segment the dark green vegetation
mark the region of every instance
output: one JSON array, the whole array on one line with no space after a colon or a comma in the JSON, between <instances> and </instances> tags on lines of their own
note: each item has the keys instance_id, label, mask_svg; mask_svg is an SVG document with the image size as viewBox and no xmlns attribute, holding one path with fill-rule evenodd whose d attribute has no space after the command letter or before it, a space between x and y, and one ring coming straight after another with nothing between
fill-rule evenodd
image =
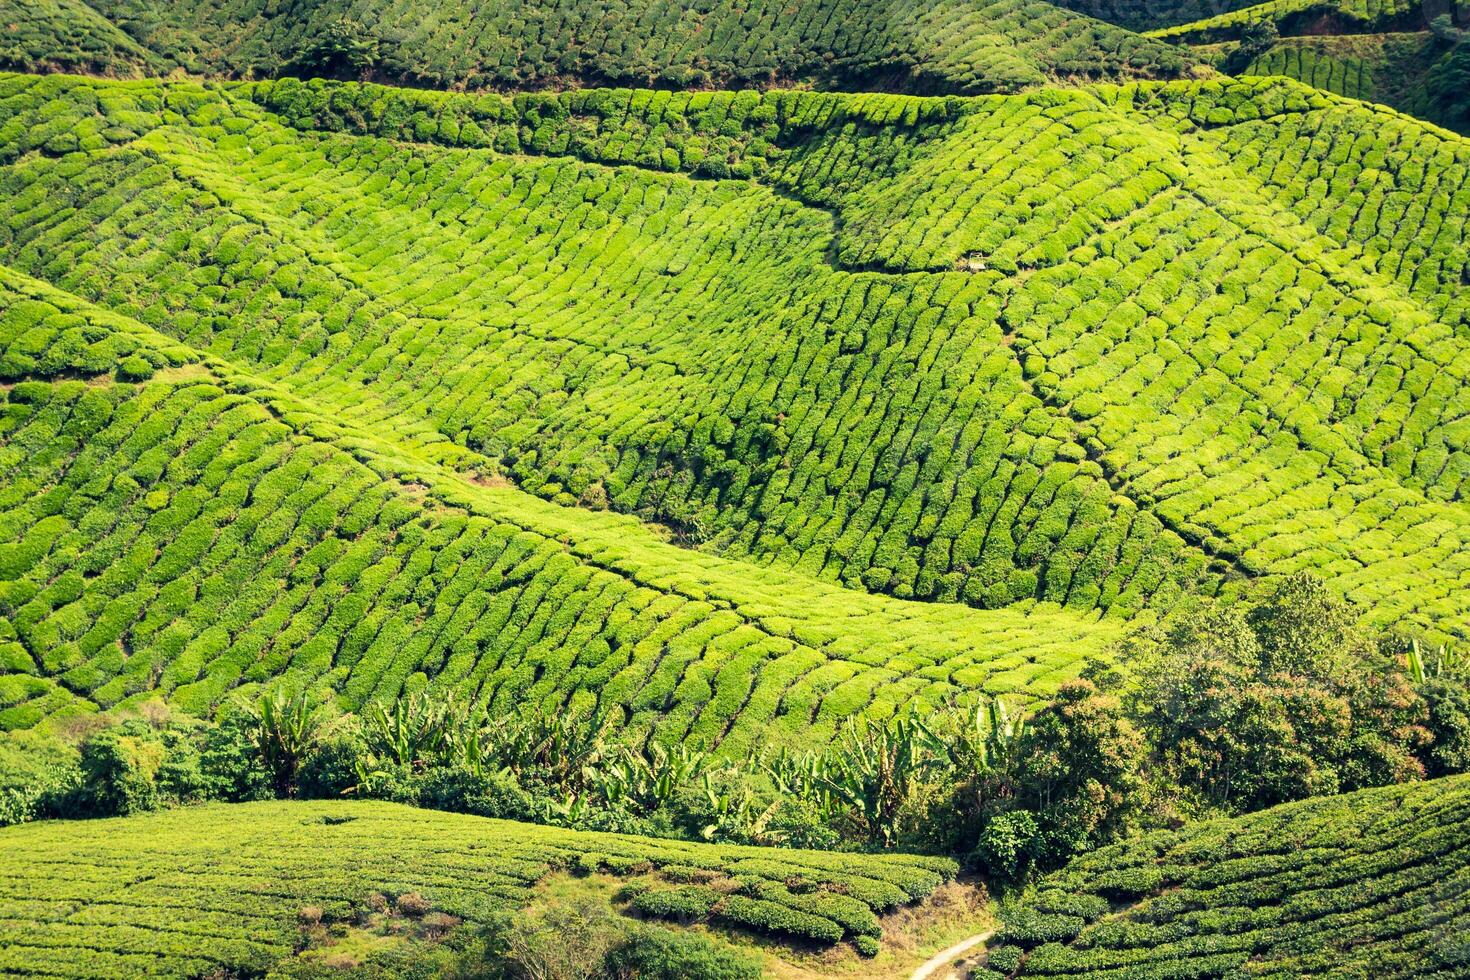
<instances>
[{"instance_id":1,"label":"dark green vegetation","mask_svg":"<svg viewBox=\"0 0 1470 980\"><path fill-rule=\"evenodd\" d=\"M1180 6L1195 16L1170 18L1155 24L1150 36L1191 44L1199 60L1236 75L1284 75L1351 98L1377 102L1461 132L1470 131L1470 9L1461 0L1274 0L1258 4L1229 4L1206 11Z\"/></svg>"},{"instance_id":2,"label":"dark green vegetation","mask_svg":"<svg viewBox=\"0 0 1470 980\"><path fill-rule=\"evenodd\" d=\"M113 816L199 802L353 796L553 825L727 843L862 850L900 849L959 856L994 882L1014 884L1103 843L1186 816L1244 813L1277 803L1470 770L1470 665L1454 651L1425 649L1360 630L1357 611L1333 598L1317 580L1299 575L1259 606L1204 609L1169 628L1132 635L1125 651L1145 680L1131 686L1100 659L1027 717L1014 716L999 699L971 709L848 719L823 750L772 752L768 743L737 763L686 744L630 743L617 708L586 714L522 704L485 708L451 695L416 694L345 717L277 689L251 706L227 705L214 723L178 714L153 701L128 714L72 720L76 749L56 745L42 764L0 758L0 823L40 818Z\"/></svg>"},{"instance_id":3,"label":"dark green vegetation","mask_svg":"<svg viewBox=\"0 0 1470 980\"><path fill-rule=\"evenodd\" d=\"M410 937L467 926L461 933L496 926L498 918L537 900L536 885L555 872L612 875L625 880L619 903L653 909L657 896L685 895L701 887L716 896L684 921L708 920L793 940L871 939L881 931L875 914L924 897L954 872L953 864L937 859L766 850L589 834L371 802L265 803L183 809L103 822L49 822L5 829L0 857L0 974L75 977L261 975L303 946L331 943L316 927L335 923L366 928L375 912L413 921Z\"/></svg>"},{"instance_id":4,"label":"dark green vegetation","mask_svg":"<svg viewBox=\"0 0 1470 980\"><path fill-rule=\"evenodd\" d=\"M182 3L165 0L48 0L36 7L27 0L0 1L0 24L22 21L26 26L0 47L0 66L30 68L46 65L129 74L180 67L193 73L239 77L287 75L380 79L433 87L518 89L624 83L659 87L754 86L799 82L846 88L879 86L914 91L960 93L1013 91L1057 78L1177 77L1188 63L1185 54L1171 46L1036 0L820 0L795 6L763 0L748 4L638 0L592 5L564 0L511 3L500 0L456 7L422 0L339 0L266 6L234 0Z\"/></svg>"},{"instance_id":5,"label":"dark green vegetation","mask_svg":"<svg viewBox=\"0 0 1470 980\"><path fill-rule=\"evenodd\" d=\"M1291 804L1246 817L1193 824L1181 830L1148 835L1093 852L1043 880L1032 894L1002 910L1006 926L991 944L988 967L976 976L1158 978L1363 976L1382 977L1462 977L1470 974L1470 780L1459 777Z\"/></svg>"}]
</instances>

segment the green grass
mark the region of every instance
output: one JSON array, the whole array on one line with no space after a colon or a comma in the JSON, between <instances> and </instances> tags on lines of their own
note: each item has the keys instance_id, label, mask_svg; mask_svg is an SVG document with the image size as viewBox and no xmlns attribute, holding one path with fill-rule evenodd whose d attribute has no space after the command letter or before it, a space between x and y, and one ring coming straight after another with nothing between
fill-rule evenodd
<instances>
[{"instance_id":1,"label":"green grass","mask_svg":"<svg viewBox=\"0 0 1470 980\"><path fill-rule=\"evenodd\" d=\"M787 943L804 944L818 931L823 945L881 932L875 914L920 900L955 872L947 860L893 855L869 856L709 845L570 831L368 802L274 802L185 808L135 818L41 823L4 828L0 838L0 976L200 976L212 971L263 972L292 958L304 935L298 919L302 909L317 909L327 921L351 922L366 917L371 897L419 893L433 908L474 926L546 898L538 884L567 874L607 873L639 884L646 895L696 887L717 888L721 899L694 920L747 930L757 921L771 923L761 931Z\"/></svg>"},{"instance_id":2,"label":"green grass","mask_svg":"<svg viewBox=\"0 0 1470 980\"><path fill-rule=\"evenodd\" d=\"M990 944L991 966L1017 977L1314 977L1319 976L1462 977L1470 973L1470 849L1470 779L1458 777L1284 805L1246 817L1193 824L1177 832L1156 833L1089 853L1042 881L1028 898L1003 912L1005 927ZM1017 945L1028 952L1018 969L1013 966Z\"/></svg>"},{"instance_id":3,"label":"green grass","mask_svg":"<svg viewBox=\"0 0 1470 980\"><path fill-rule=\"evenodd\" d=\"M1037 0L818 0L795 7L775 2L693 4L671 0L626 0L594 6L575 2L487 3L464 9L420 0L349 0L270 6L226 0L187 5L149 0L47 1L43 18L28 1L0 0L0 23L23 21L27 24L2 48L10 67L57 66L159 74L176 65L194 73L234 77L339 74L432 87L513 89L618 84L681 88L709 86L745 87L797 82L843 88L879 86L929 92L1013 91L1057 78L1177 77L1188 63L1186 52Z\"/></svg>"}]
</instances>

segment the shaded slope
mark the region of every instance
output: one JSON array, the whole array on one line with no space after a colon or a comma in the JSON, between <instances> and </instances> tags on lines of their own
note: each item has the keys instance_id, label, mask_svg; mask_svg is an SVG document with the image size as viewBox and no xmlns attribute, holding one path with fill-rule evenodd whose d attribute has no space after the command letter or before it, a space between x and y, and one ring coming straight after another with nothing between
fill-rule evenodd
<instances>
[{"instance_id":1,"label":"shaded slope","mask_svg":"<svg viewBox=\"0 0 1470 980\"><path fill-rule=\"evenodd\" d=\"M1035 893L1005 913L1006 926L992 943L992 969L1018 977L1312 977L1316 976L1463 977L1470 973L1470 779L1455 777L1285 805L1245 817L1201 823L1107 847L1077 859L1039 884ZM1017 970L1012 967L1016 946L1029 950Z\"/></svg>"},{"instance_id":2,"label":"shaded slope","mask_svg":"<svg viewBox=\"0 0 1470 980\"><path fill-rule=\"evenodd\" d=\"M1257 4L1236 4L1204 12L1197 20L1160 22L1150 36L1188 43L1200 61L1239 75L1283 75L1340 95L1380 103L1461 132L1470 132L1470 97L1466 79L1470 77L1470 50L1465 43L1470 25L1470 8L1457 0L1274 0ZM1266 22L1281 38L1262 49L1242 47L1242 37Z\"/></svg>"},{"instance_id":3,"label":"shaded slope","mask_svg":"<svg viewBox=\"0 0 1470 980\"><path fill-rule=\"evenodd\" d=\"M288 962L311 935L297 916L312 908L328 922L362 923L374 893L380 900L414 892L438 913L456 916L471 930L537 900L537 883L555 873L598 870L658 891L694 877L715 880L729 893L709 918L738 928L764 912L778 941L801 943L817 932L832 939L882 934L875 913L923 899L956 870L946 859L882 855L865 856L680 842L565 830L373 802L268 802L186 808L129 818L28 824L0 829L0 903L8 912L0 924L0 975L196 977L213 973L260 975ZM412 935L412 922L400 921L401 932ZM810 890L794 895L786 884Z\"/></svg>"},{"instance_id":4,"label":"shaded slope","mask_svg":"<svg viewBox=\"0 0 1470 980\"><path fill-rule=\"evenodd\" d=\"M432 87L517 89L623 83L659 87L748 87L801 81L838 88L872 87L941 92L1012 91L1060 76L1085 78L1176 77L1188 63L1185 54L1169 46L1037 0L949 0L936 4L902 0L819 0L794 7L764 0L749 4L693 3L682 0L625 0L592 6L558 0L518 3L490 0L460 6L421 0L329 0L274 6L223 0L188 5L164 0L99 0L89 9L78 4L78 20L106 19L162 63L213 76L254 77L278 75L366 77Z\"/></svg>"},{"instance_id":5,"label":"shaded slope","mask_svg":"<svg viewBox=\"0 0 1470 980\"><path fill-rule=\"evenodd\" d=\"M1267 0L1253 5L1232 5L1224 10L1212 10L1209 16L1174 26L1162 26L1149 32L1149 36L1198 43L1206 43L1238 39L1246 24L1263 20L1273 21L1282 36L1375 34L1426 30L1434 17L1447 13L1453 20L1464 20L1460 0L1302 0Z\"/></svg>"},{"instance_id":6,"label":"shaded slope","mask_svg":"<svg viewBox=\"0 0 1470 980\"><path fill-rule=\"evenodd\" d=\"M170 63L143 46L83 0L0 0L0 68L16 70L93 72L118 75L161 74Z\"/></svg>"},{"instance_id":7,"label":"shaded slope","mask_svg":"<svg viewBox=\"0 0 1470 980\"><path fill-rule=\"evenodd\" d=\"M9 271L0 271L0 368L5 410L0 442L4 522L0 548L0 725L10 729L159 693L188 710L205 714L237 688L277 679L337 691L348 706L425 685L461 691L506 712L521 704L619 707L631 738L646 732L743 754L754 744L812 743L852 712L889 713L910 702L933 704L978 688L1043 692L1079 670L1081 656L1107 642L1115 629L1060 612L977 611L855 595L783 572L757 570L661 544L629 519L561 509L511 489L476 485L322 415L299 401L149 331Z\"/></svg>"}]
</instances>

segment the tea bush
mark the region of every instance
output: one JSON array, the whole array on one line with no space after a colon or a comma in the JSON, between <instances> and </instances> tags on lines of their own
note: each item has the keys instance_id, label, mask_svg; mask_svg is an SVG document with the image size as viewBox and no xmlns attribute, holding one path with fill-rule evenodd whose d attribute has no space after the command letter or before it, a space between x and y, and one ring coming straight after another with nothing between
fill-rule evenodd
<instances>
[{"instance_id":1,"label":"tea bush","mask_svg":"<svg viewBox=\"0 0 1470 980\"><path fill-rule=\"evenodd\" d=\"M1470 869L1465 844L1470 828L1470 780L1454 777L1279 806L1247 817L1204 822L1110 846L1079 858L1046 879L1029 896L1002 910L1003 924L988 966L1001 975L1020 977L1074 976L1080 973L1125 977L1225 977L1247 972L1281 976L1460 976L1466 967L1463 927L1470 914Z\"/></svg>"},{"instance_id":2,"label":"tea bush","mask_svg":"<svg viewBox=\"0 0 1470 980\"><path fill-rule=\"evenodd\" d=\"M314 907L336 921L350 921L371 897L418 895L424 907L460 918L470 927L485 926L532 901L536 882L590 855L605 873L630 874L661 888L664 866L703 867L716 876L736 876L738 890L725 897L731 920L758 926L783 942L816 939L832 944L851 934L838 922L806 910L813 895L781 897L780 881L798 874L820 889L855 880L884 888L884 900L841 899L841 916L850 919L858 906L868 911L858 936L871 939L874 913L919 900L955 872L944 859L845 855L789 850L752 865L760 849L582 833L371 802L272 802L192 807L109 821L53 821L0 829L0 901L10 913L0 925L0 973L41 969L60 976L130 975L146 967L154 975L191 975L212 971L264 970L294 954L299 910ZM672 963L703 954L670 939L642 956ZM766 896L743 898L745 888Z\"/></svg>"}]
</instances>

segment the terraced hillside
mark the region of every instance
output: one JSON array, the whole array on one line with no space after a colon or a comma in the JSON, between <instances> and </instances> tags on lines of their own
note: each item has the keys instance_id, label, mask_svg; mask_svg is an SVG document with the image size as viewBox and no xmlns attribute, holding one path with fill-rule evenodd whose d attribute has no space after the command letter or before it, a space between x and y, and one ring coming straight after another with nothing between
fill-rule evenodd
<instances>
[{"instance_id":1,"label":"terraced hillside","mask_svg":"<svg viewBox=\"0 0 1470 980\"><path fill-rule=\"evenodd\" d=\"M1384 104L1462 133L1470 130L1470 44L1470 8L1455 0L1274 0L1258 4L1230 4L1205 12L1182 6L1199 16L1168 18L1148 32L1150 36L1190 44L1198 60L1240 75L1285 75L1337 94ZM1246 38L1268 24L1272 34L1264 40Z\"/></svg>"},{"instance_id":2,"label":"terraced hillside","mask_svg":"<svg viewBox=\"0 0 1470 980\"><path fill-rule=\"evenodd\" d=\"M469 687L497 703L610 698L641 728L738 749L774 721L784 738L816 738L837 717L975 690L1050 691L1135 616L1278 574L1313 568L1383 622L1462 634L1467 624L1465 478L1467 145L1411 122L1283 81L1148 85L967 100L779 93L741 95L598 91L501 99L350 85L129 83L12 75L0 82L0 262L8 267L3 319L8 411L4 589L6 727L159 691L203 712L236 686L292 671L357 703L427 683ZM664 527L666 545L603 506Z\"/></svg>"},{"instance_id":3,"label":"terraced hillside","mask_svg":"<svg viewBox=\"0 0 1470 980\"><path fill-rule=\"evenodd\" d=\"M741 87L805 81L842 89L880 87L936 92L1012 91L1058 78L1178 77L1189 61L1177 48L1036 0L946 0L940 4L900 0L821 0L794 8L778 3L691 3L686 0L634 0L594 6L558 0L528 3L486 2L451 7L422 0L335 0L266 6L229 0L190 4L159 0L45 0L38 10L29 0L0 1L0 23L25 23L0 50L0 66L32 70L46 65L129 74L161 74L174 67L212 76L254 77L278 75L368 77L430 87L521 89L584 84L628 84L663 87Z\"/></svg>"},{"instance_id":4,"label":"terraced hillside","mask_svg":"<svg viewBox=\"0 0 1470 980\"><path fill-rule=\"evenodd\" d=\"M285 675L301 685L328 684L353 706L424 685L469 691L503 712L528 703L621 706L628 727L742 755L755 740L817 740L839 719L862 709L887 715L912 699L935 704L974 689L1045 691L1076 671L1081 654L1097 650L1115 630L1062 611L974 613L958 607L909 603L851 593L784 572L757 571L660 542L629 519L559 508L511 488L471 482L323 415L294 397L123 317L87 305L43 284L4 270L0 278L0 380L5 380L4 466L9 539L0 547L4 728L20 728L161 691L190 712L207 713L232 691Z\"/></svg>"},{"instance_id":5,"label":"terraced hillside","mask_svg":"<svg viewBox=\"0 0 1470 980\"><path fill-rule=\"evenodd\" d=\"M1318 976L1463 977L1470 973L1470 780L1460 778L1378 789L1277 807L1251 816L1190 825L1178 832L1153 834L1093 852L1044 880L1031 897L1005 913L1007 925L991 945L988 970L979 977L1314 977Z\"/></svg>"},{"instance_id":6,"label":"terraced hillside","mask_svg":"<svg viewBox=\"0 0 1470 980\"><path fill-rule=\"evenodd\" d=\"M634 903L653 911L660 897L720 889L719 898L695 919L769 934L788 943L864 942L882 937L878 914L922 898L956 871L945 859L718 846L568 831L379 803L270 803L191 808L133 818L36 824L0 829L0 975L74 977L263 975L312 941L306 925L314 920L365 923L373 907L396 902L402 918L482 927L496 914L538 901L537 885L554 874L601 872L639 885Z\"/></svg>"}]
</instances>

